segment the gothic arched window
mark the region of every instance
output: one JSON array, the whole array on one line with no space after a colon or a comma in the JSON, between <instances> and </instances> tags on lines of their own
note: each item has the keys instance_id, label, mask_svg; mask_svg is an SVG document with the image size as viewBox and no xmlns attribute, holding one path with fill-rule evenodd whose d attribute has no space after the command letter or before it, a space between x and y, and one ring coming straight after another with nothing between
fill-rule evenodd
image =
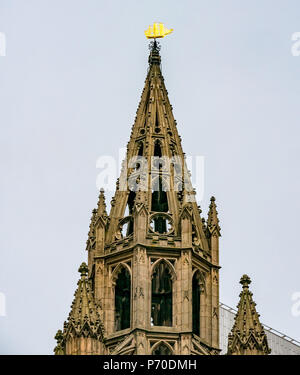
<instances>
[{"instance_id":1,"label":"gothic arched window","mask_svg":"<svg viewBox=\"0 0 300 375\"><path fill-rule=\"evenodd\" d=\"M125 329L130 327L130 313L131 297L130 299L131 293L131 279L129 271L123 266L118 275L115 286L115 329L116 331Z\"/></svg>"},{"instance_id":2,"label":"gothic arched window","mask_svg":"<svg viewBox=\"0 0 300 375\"><path fill-rule=\"evenodd\" d=\"M159 262L156 266L153 272L152 277L152 290L151 313L151 323L156 326L172 326L172 278L170 269L168 265L164 262Z\"/></svg>"},{"instance_id":3,"label":"gothic arched window","mask_svg":"<svg viewBox=\"0 0 300 375\"><path fill-rule=\"evenodd\" d=\"M136 195L137 194L133 191L130 191L128 197L127 206L128 204L128 215L132 215L133 211L134 203Z\"/></svg>"},{"instance_id":4,"label":"gothic arched window","mask_svg":"<svg viewBox=\"0 0 300 375\"><path fill-rule=\"evenodd\" d=\"M192 283L192 329L193 333L199 336L200 336L200 275L199 271L196 271L193 276Z\"/></svg>"},{"instance_id":5,"label":"gothic arched window","mask_svg":"<svg viewBox=\"0 0 300 375\"><path fill-rule=\"evenodd\" d=\"M139 144L138 151L138 156L143 156L144 150L144 146L142 142Z\"/></svg>"},{"instance_id":6,"label":"gothic arched window","mask_svg":"<svg viewBox=\"0 0 300 375\"><path fill-rule=\"evenodd\" d=\"M154 156L161 157L162 157L161 145L159 141L156 141L154 145Z\"/></svg>"},{"instance_id":7,"label":"gothic arched window","mask_svg":"<svg viewBox=\"0 0 300 375\"><path fill-rule=\"evenodd\" d=\"M157 346L156 346L152 352L153 355L172 355L172 351L165 343L161 343Z\"/></svg>"},{"instance_id":8,"label":"gothic arched window","mask_svg":"<svg viewBox=\"0 0 300 375\"><path fill-rule=\"evenodd\" d=\"M162 177L160 175L153 181L152 186L152 199L151 210L155 212L168 212L168 202L166 190L166 186L164 186Z\"/></svg>"},{"instance_id":9,"label":"gothic arched window","mask_svg":"<svg viewBox=\"0 0 300 375\"><path fill-rule=\"evenodd\" d=\"M162 169L166 169L165 163L167 162L162 159L162 153L160 141L156 141L154 145L154 155L153 168L158 172L158 176L153 176L152 185L152 199L151 210L157 212L168 212L168 202L167 195L166 191L168 190L167 184L163 181L162 174Z\"/></svg>"}]
</instances>

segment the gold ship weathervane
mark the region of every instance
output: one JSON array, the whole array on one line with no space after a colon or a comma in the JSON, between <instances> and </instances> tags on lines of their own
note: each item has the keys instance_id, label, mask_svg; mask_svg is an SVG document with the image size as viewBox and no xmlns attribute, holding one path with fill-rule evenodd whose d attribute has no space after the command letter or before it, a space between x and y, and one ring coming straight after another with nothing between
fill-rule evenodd
<instances>
[{"instance_id":1,"label":"gold ship weathervane","mask_svg":"<svg viewBox=\"0 0 300 375\"><path fill-rule=\"evenodd\" d=\"M162 38L169 34L173 32L173 29L169 29L165 28L163 23L154 23L153 26L149 26L149 28L144 32L147 39L151 39Z\"/></svg>"}]
</instances>

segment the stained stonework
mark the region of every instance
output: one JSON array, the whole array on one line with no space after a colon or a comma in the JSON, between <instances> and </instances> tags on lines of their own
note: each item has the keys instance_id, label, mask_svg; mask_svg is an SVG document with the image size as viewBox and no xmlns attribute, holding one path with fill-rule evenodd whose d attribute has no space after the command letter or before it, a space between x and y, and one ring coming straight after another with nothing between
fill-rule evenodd
<instances>
[{"instance_id":1,"label":"stained stonework","mask_svg":"<svg viewBox=\"0 0 300 375\"><path fill-rule=\"evenodd\" d=\"M55 349L55 354L173 354L214 355L219 353L219 247L220 228L214 196L212 197L207 220L201 217L201 209L197 206L189 175L185 167L185 159L160 66L161 59L155 42L149 55L149 68L127 149L127 154L111 205L111 212L107 215L104 192L100 192L97 210L93 210L87 244L88 260L88 277L85 266L81 277L71 313L63 331L57 334L58 345ZM173 162L163 170L152 157L163 158L172 158ZM146 174L140 175L141 166L130 162L136 156L144 158L139 163L146 162ZM176 174L178 165L181 172Z\"/></svg>"}]
</instances>

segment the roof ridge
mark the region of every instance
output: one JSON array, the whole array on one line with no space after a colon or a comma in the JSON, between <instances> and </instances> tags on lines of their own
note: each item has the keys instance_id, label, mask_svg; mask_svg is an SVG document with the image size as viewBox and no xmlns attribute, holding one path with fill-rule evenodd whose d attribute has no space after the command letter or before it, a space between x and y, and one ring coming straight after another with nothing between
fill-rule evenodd
<instances>
[{"instance_id":1,"label":"roof ridge","mask_svg":"<svg viewBox=\"0 0 300 375\"><path fill-rule=\"evenodd\" d=\"M298 347L300 347L300 341L297 340L281 332L274 328L273 328L262 322L261 321L262 326L266 329L266 331L274 334L281 338L283 338L287 340L289 342L297 346ZM220 302L219 305L219 306L232 313L232 314L237 313L237 309L230 306L224 303Z\"/></svg>"}]
</instances>

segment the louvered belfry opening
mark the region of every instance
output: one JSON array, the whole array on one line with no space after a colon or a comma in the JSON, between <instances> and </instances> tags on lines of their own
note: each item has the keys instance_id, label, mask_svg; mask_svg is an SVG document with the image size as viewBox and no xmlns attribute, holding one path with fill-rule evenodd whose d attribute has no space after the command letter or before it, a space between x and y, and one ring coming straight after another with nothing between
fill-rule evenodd
<instances>
[{"instance_id":1,"label":"louvered belfry opening","mask_svg":"<svg viewBox=\"0 0 300 375\"><path fill-rule=\"evenodd\" d=\"M158 326L172 326L172 279L169 267L165 262L160 262L155 268L153 272L152 279L152 287L151 320L153 325Z\"/></svg>"},{"instance_id":2,"label":"louvered belfry opening","mask_svg":"<svg viewBox=\"0 0 300 375\"><path fill-rule=\"evenodd\" d=\"M168 212L169 209L166 188L163 183L163 175L164 161L160 158L162 158L162 154L161 145L159 141L154 142L154 156L153 167L155 174L152 178L152 197L151 208L152 212ZM157 215L153 220L154 224L154 231L162 234L167 232L167 223L165 217Z\"/></svg>"},{"instance_id":3,"label":"louvered belfry opening","mask_svg":"<svg viewBox=\"0 0 300 375\"><path fill-rule=\"evenodd\" d=\"M200 286L199 273L195 272L193 277L192 284L192 327L193 331L196 335L200 336Z\"/></svg>"},{"instance_id":4,"label":"louvered belfry opening","mask_svg":"<svg viewBox=\"0 0 300 375\"><path fill-rule=\"evenodd\" d=\"M115 327L116 331L122 330L130 327L130 312L131 280L129 272L124 266L118 275L116 282L115 291Z\"/></svg>"}]
</instances>

